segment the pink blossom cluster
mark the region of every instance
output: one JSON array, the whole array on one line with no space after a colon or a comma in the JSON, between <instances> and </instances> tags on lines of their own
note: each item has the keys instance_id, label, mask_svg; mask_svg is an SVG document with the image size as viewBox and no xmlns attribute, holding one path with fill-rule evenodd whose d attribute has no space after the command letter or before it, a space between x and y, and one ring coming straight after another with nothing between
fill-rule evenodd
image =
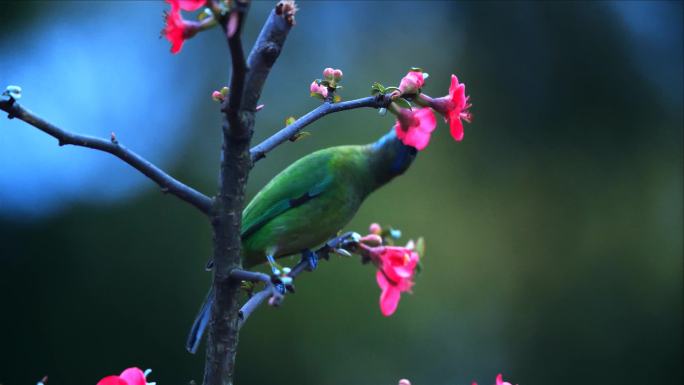
<instances>
[{"instance_id":1,"label":"pink blossom cluster","mask_svg":"<svg viewBox=\"0 0 684 385\"><path fill-rule=\"evenodd\" d=\"M168 39L171 44L171 52L175 54L180 51L184 42L199 32L200 23L183 19L180 12L181 10L188 11L194 11L205 5L206 0L165 0L171 5L171 10L165 14L165 26L161 34Z\"/></svg>"},{"instance_id":2,"label":"pink blossom cluster","mask_svg":"<svg viewBox=\"0 0 684 385\"><path fill-rule=\"evenodd\" d=\"M423 107L415 109L402 108L393 104L390 110L397 116L395 131L398 138L406 145L422 150L428 145L436 125L436 121L433 110L441 114L449 125L451 136L457 141L462 141L464 133L462 120L470 122L471 116L468 110L471 105L467 102L469 98L465 93L465 85L459 82L455 75L451 75L451 83L448 95L440 98L432 98L420 92L426 80L422 72L411 70L403 77L397 91L394 96L411 95L415 103Z\"/></svg>"}]
</instances>

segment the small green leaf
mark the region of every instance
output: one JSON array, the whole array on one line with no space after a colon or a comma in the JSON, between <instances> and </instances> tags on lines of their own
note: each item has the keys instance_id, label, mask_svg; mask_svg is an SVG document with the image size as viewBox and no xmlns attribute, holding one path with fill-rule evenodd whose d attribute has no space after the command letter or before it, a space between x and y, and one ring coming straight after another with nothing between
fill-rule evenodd
<instances>
[{"instance_id":1,"label":"small green leaf","mask_svg":"<svg viewBox=\"0 0 684 385\"><path fill-rule=\"evenodd\" d=\"M394 100L394 103L398 104L400 107L412 110L412 107L409 101L404 98L396 98L398 99Z\"/></svg>"},{"instance_id":2,"label":"small green leaf","mask_svg":"<svg viewBox=\"0 0 684 385\"><path fill-rule=\"evenodd\" d=\"M399 91L399 88L398 87L390 86L385 89L385 93L391 93L395 91Z\"/></svg>"},{"instance_id":3,"label":"small green leaf","mask_svg":"<svg viewBox=\"0 0 684 385\"><path fill-rule=\"evenodd\" d=\"M303 131L295 134L289 139L292 142L296 142L309 136L312 134L309 132Z\"/></svg>"},{"instance_id":4,"label":"small green leaf","mask_svg":"<svg viewBox=\"0 0 684 385\"><path fill-rule=\"evenodd\" d=\"M425 241L423 237L419 237L416 242L415 250L421 258L424 258L425 254Z\"/></svg>"},{"instance_id":5,"label":"small green leaf","mask_svg":"<svg viewBox=\"0 0 684 385\"><path fill-rule=\"evenodd\" d=\"M338 103L342 100L341 96L336 94L335 96L334 94L333 101L334 103Z\"/></svg>"},{"instance_id":6,"label":"small green leaf","mask_svg":"<svg viewBox=\"0 0 684 385\"><path fill-rule=\"evenodd\" d=\"M292 124L296 121L296 118L293 116L289 116L291 117L286 118L285 123L286 126L288 126Z\"/></svg>"},{"instance_id":7,"label":"small green leaf","mask_svg":"<svg viewBox=\"0 0 684 385\"><path fill-rule=\"evenodd\" d=\"M209 8L205 8L204 10L197 15L197 20L200 21L201 21L209 17L212 17L213 15L210 9Z\"/></svg>"},{"instance_id":8,"label":"small green leaf","mask_svg":"<svg viewBox=\"0 0 684 385\"><path fill-rule=\"evenodd\" d=\"M382 93L384 94L386 89L383 85L378 82L374 82L371 89L373 92L373 94Z\"/></svg>"}]
</instances>

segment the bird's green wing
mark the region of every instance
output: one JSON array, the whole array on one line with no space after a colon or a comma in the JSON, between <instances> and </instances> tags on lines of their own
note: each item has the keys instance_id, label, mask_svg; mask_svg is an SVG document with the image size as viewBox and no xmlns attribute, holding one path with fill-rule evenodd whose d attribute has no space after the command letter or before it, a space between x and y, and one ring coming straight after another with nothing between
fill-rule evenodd
<instances>
[{"instance_id":1,"label":"bird's green wing","mask_svg":"<svg viewBox=\"0 0 684 385\"><path fill-rule=\"evenodd\" d=\"M256 195L243 212L241 236L244 240L274 218L290 209L301 205L322 194L331 184L333 177L329 169L332 154L327 151L321 151L303 158L293 164L279 174Z\"/></svg>"}]
</instances>

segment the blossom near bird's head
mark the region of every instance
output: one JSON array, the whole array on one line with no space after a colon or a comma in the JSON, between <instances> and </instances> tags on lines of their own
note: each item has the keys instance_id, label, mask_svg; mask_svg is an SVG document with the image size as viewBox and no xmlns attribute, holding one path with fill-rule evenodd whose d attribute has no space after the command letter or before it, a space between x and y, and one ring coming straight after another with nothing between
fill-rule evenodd
<instances>
[{"instance_id":1,"label":"blossom near bird's head","mask_svg":"<svg viewBox=\"0 0 684 385\"><path fill-rule=\"evenodd\" d=\"M420 105L432 108L443 116L446 122L449 124L451 136L457 141L461 141L464 136L463 121L470 123L472 116L468 110L471 106L469 99L465 92L465 84L459 83L458 76L451 74L451 82L448 95L438 98L432 98L424 94L420 94L416 97L415 102Z\"/></svg>"},{"instance_id":2,"label":"blossom near bird's head","mask_svg":"<svg viewBox=\"0 0 684 385\"><path fill-rule=\"evenodd\" d=\"M430 141L432 133L436 126L436 120L433 111L429 108L410 109L398 107L393 103L390 107L390 111L396 114L397 118L395 125L395 132L397 136L405 145L413 147L420 151L427 147Z\"/></svg>"}]
</instances>

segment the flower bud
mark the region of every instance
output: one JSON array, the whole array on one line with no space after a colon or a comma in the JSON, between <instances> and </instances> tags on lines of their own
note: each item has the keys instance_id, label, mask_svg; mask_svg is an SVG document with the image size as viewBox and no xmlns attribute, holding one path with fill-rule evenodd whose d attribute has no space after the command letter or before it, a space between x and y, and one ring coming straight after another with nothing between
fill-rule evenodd
<instances>
[{"instance_id":1,"label":"flower bud","mask_svg":"<svg viewBox=\"0 0 684 385\"><path fill-rule=\"evenodd\" d=\"M334 71L336 71L332 68L328 67L329 68L325 68L323 72L323 77L328 80L332 80L334 76Z\"/></svg>"},{"instance_id":2,"label":"flower bud","mask_svg":"<svg viewBox=\"0 0 684 385\"><path fill-rule=\"evenodd\" d=\"M342 76L343 76L343 72L341 70L337 69L336 68L333 72L332 77L333 75L334 80L338 81L341 80Z\"/></svg>"},{"instance_id":3,"label":"flower bud","mask_svg":"<svg viewBox=\"0 0 684 385\"><path fill-rule=\"evenodd\" d=\"M414 71L409 71L406 76L403 77L399 86L398 87L402 94L415 94L419 92L419 89L423 87L424 83L424 78L422 72Z\"/></svg>"},{"instance_id":4,"label":"flower bud","mask_svg":"<svg viewBox=\"0 0 684 385\"><path fill-rule=\"evenodd\" d=\"M369 228L370 233L373 234L379 235L382 233L382 229L380 225L377 223L372 223Z\"/></svg>"},{"instance_id":5,"label":"flower bud","mask_svg":"<svg viewBox=\"0 0 684 385\"><path fill-rule=\"evenodd\" d=\"M311 97L312 96L318 97L322 99L326 99L328 95L328 91L327 87L319 84L315 81L313 81L310 86Z\"/></svg>"},{"instance_id":6,"label":"flower bud","mask_svg":"<svg viewBox=\"0 0 684 385\"><path fill-rule=\"evenodd\" d=\"M411 385L411 382L407 379L401 379L398 384L399 385Z\"/></svg>"},{"instance_id":7,"label":"flower bud","mask_svg":"<svg viewBox=\"0 0 684 385\"><path fill-rule=\"evenodd\" d=\"M224 96L221 92L217 91L213 91L211 96L214 101L221 102L224 100Z\"/></svg>"},{"instance_id":8,"label":"flower bud","mask_svg":"<svg viewBox=\"0 0 684 385\"><path fill-rule=\"evenodd\" d=\"M380 235L376 234L368 234L370 235L365 236L360 239L360 242L368 246L373 247L381 246L382 244L382 238Z\"/></svg>"}]
</instances>

